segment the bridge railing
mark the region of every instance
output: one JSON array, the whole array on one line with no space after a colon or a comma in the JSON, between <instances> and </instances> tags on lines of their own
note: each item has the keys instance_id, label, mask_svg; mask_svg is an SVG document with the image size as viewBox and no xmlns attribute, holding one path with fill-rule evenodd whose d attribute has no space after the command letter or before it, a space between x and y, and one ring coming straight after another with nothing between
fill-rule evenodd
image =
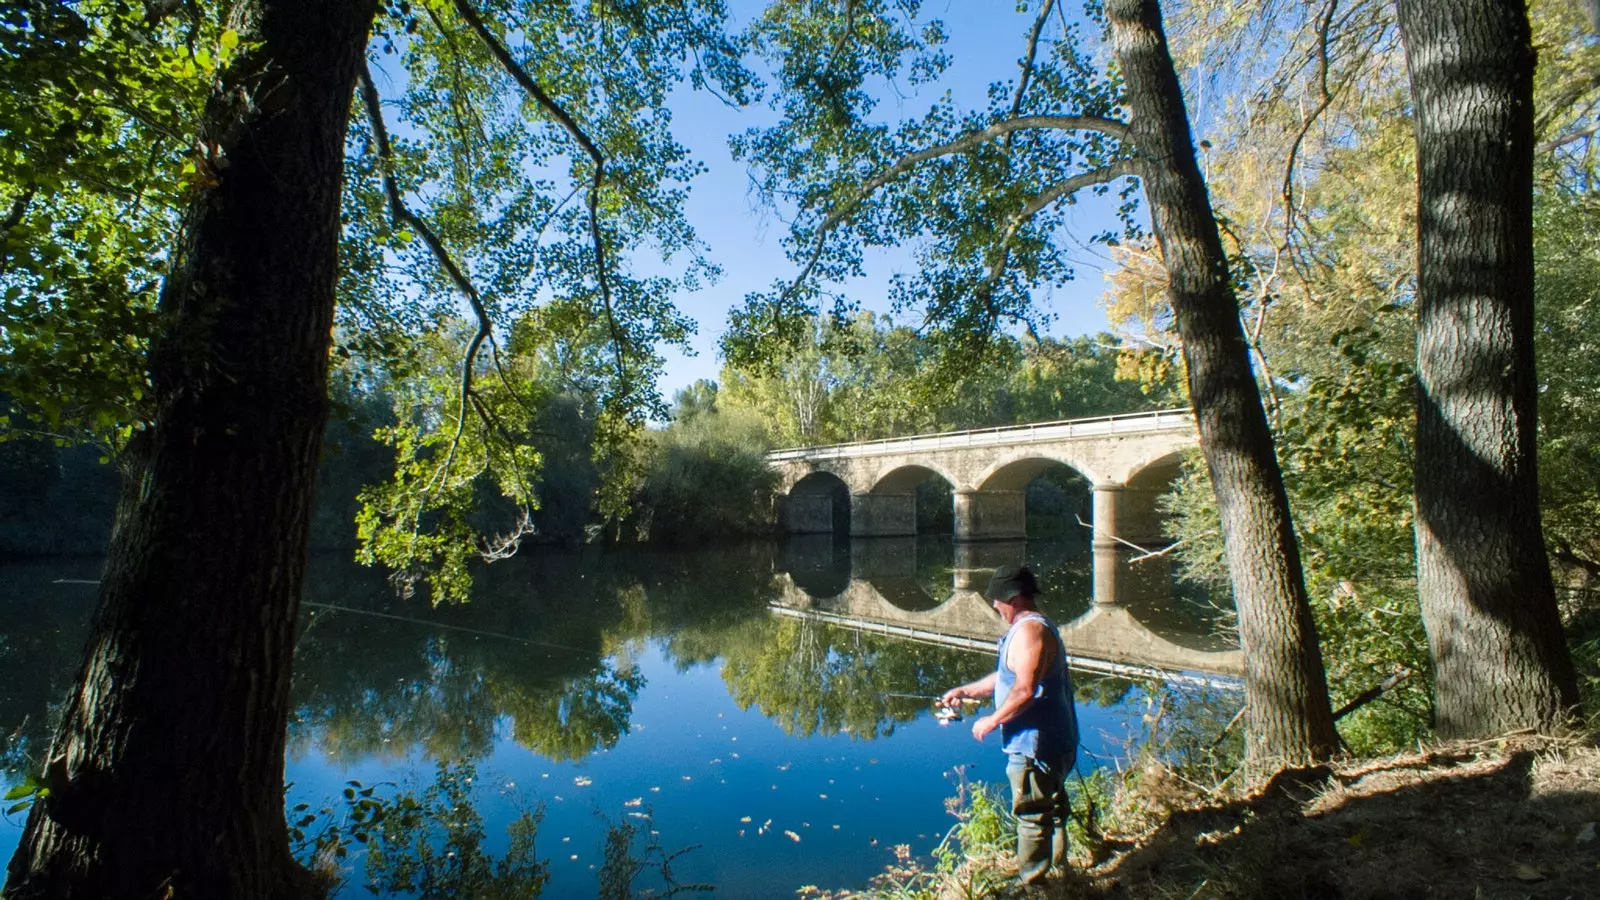
<instances>
[{"instance_id":1,"label":"bridge railing","mask_svg":"<svg viewBox=\"0 0 1600 900\"><path fill-rule=\"evenodd\" d=\"M1194 418L1191 409L1183 408L1144 413L1125 414L891 438L832 445L781 449L769 452L765 457L772 462L796 459L815 459L871 455L884 452L912 452L956 448L1022 444L1082 437L1154 432L1194 427Z\"/></svg>"}]
</instances>

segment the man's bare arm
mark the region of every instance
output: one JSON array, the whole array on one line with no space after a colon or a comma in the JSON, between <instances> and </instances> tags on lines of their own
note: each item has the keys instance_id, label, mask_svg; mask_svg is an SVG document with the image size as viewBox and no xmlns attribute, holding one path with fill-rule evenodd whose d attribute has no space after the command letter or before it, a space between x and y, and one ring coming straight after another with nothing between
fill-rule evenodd
<instances>
[{"instance_id":1,"label":"man's bare arm","mask_svg":"<svg viewBox=\"0 0 1600 900\"><path fill-rule=\"evenodd\" d=\"M962 699L982 700L989 698L993 694L997 677L996 673L991 672L983 678L951 689L942 696L940 701L943 706L953 706Z\"/></svg>"},{"instance_id":2,"label":"man's bare arm","mask_svg":"<svg viewBox=\"0 0 1600 900\"><path fill-rule=\"evenodd\" d=\"M1000 702L994 713L980 718L973 724L973 736L980 741L998 726L1015 718L1033 701L1041 680L1049 665L1052 648L1047 648L1044 638L1045 626L1037 620L1029 620L1023 624L1008 646L1007 665L1018 676L1012 688Z\"/></svg>"}]
</instances>

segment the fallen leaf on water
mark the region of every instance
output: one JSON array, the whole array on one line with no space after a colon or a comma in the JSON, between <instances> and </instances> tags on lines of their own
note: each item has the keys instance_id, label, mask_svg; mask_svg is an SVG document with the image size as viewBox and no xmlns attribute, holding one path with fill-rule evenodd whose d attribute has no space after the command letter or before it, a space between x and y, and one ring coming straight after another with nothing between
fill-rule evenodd
<instances>
[{"instance_id":1,"label":"fallen leaf on water","mask_svg":"<svg viewBox=\"0 0 1600 900\"><path fill-rule=\"evenodd\" d=\"M827 800L829 796L825 793L821 793L823 794L819 794L819 798L823 800Z\"/></svg>"},{"instance_id":2,"label":"fallen leaf on water","mask_svg":"<svg viewBox=\"0 0 1600 900\"><path fill-rule=\"evenodd\" d=\"M642 805L642 797L638 797L624 802L624 807L632 808L633 807L638 807Z\"/></svg>"},{"instance_id":3,"label":"fallen leaf on water","mask_svg":"<svg viewBox=\"0 0 1600 900\"><path fill-rule=\"evenodd\" d=\"M800 842L801 838L798 834L793 831L785 830L784 834L789 837L796 842Z\"/></svg>"},{"instance_id":4,"label":"fallen leaf on water","mask_svg":"<svg viewBox=\"0 0 1600 900\"><path fill-rule=\"evenodd\" d=\"M588 776L583 776L581 775L574 778L574 784L581 787L592 784L592 778Z\"/></svg>"},{"instance_id":5,"label":"fallen leaf on water","mask_svg":"<svg viewBox=\"0 0 1600 900\"><path fill-rule=\"evenodd\" d=\"M653 786L648 789L652 792L660 792L660 786Z\"/></svg>"},{"instance_id":6,"label":"fallen leaf on water","mask_svg":"<svg viewBox=\"0 0 1600 900\"><path fill-rule=\"evenodd\" d=\"M749 815L741 817L740 822L743 823L748 823L752 821L752 819Z\"/></svg>"}]
</instances>

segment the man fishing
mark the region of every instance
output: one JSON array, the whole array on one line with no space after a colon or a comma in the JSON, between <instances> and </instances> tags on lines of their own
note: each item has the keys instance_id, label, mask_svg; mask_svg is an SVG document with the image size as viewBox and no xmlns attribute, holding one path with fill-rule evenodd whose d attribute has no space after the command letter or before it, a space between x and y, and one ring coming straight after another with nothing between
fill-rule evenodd
<instances>
[{"instance_id":1,"label":"man fishing","mask_svg":"<svg viewBox=\"0 0 1600 900\"><path fill-rule=\"evenodd\" d=\"M977 681L952 688L940 700L948 708L965 699L981 699L993 695L996 709L973 722L972 735L981 742L994 729L1000 729L1002 750L1008 754L1007 772L1017 824L1019 880L1031 885L1044 879L1052 864L1065 865L1067 800L1063 780L1076 761L1078 729L1066 653L1057 626L1034 605L1038 587L1033 573L1025 567L1004 566L997 569L984 595L1009 627L999 643L996 671Z\"/></svg>"}]
</instances>

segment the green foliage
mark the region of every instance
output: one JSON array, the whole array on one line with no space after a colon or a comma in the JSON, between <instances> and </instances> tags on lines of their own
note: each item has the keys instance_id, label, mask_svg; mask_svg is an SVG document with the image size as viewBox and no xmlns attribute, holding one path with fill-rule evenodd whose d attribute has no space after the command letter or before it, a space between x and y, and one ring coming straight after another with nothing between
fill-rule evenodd
<instances>
[{"instance_id":1,"label":"green foliage","mask_svg":"<svg viewBox=\"0 0 1600 900\"><path fill-rule=\"evenodd\" d=\"M773 525L773 493L778 479L762 455L769 449L761 422L746 410L727 410L714 406L680 417L667 428L653 434L642 481L632 502L637 512L631 523L638 539L664 544L691 545L714 539L767 532Z\"/></svg>"},{"instance_id":2,"label":"green foliage","mask_svg":"<svg viewBox=\"0 0 1600 900\"><path fill-rule=\"evenodd\" d=\"M426 575L436 600L465 597L472 557L502 558L537 529L542 419L551 396L581 394L587 445L601 479L589 485L581 507L620 516L641 464L640 431L663 408L653 386L662 364L660 344L682 344L691 326L671 305L673 295L717 277L681 212L688 182L703 170L671 136L667 97L682 81L744 101L756 84L740 63L742 44L724 34L721 0L670 6L495 4L478 16L469 2L384 3L375 22L369 89L358 94L347 146L336 352L366 392L392 398L395 416L378 430L397 458L394 476L363 496L359 535L364 559L392 566L408 584ZM0 419L0 437L32 431L60 441L95 440L114 457L144 424L148 345L157 323L157 291L179 241L184 207L216 185L227 162L201 140L201 112L253 47L219 3L92 2L11 4L0 17L0 79L10 86L0 112L0 390L16 400L20 413Z\"/></svg>"},{"instance_id":3,"label":"green foliage","mask_svg":"<svg viewBox=\"0 0 1600 900\"><path fill-rule=\"evenodd\" d=\"M0 799L5 805L3 814L8 817L15 814L24 813L37 802L47 799L51 791L35 776L29 773L18 783L10 788Z\"/></svg>"},{"instance_id":4,"label":"green foliage","mask_svg":"<svg viewBox=\"0 0 1600 900\"><path fill-rule=\"evenodd\" d=\"M886 318L862 312L841 325L824 318L810 320L809 333L781 362L757 369L725 368L719 408L753 410L765 423L771 442L780 446L836 443L904 435L1126 413L1168 407L1183 402L1171 372L1142 381L1124 364L1137 352L1110 335L1064 339L998 336L989 344L984 363L965 370L958 382L947 382L937 371L942 362L936 342Z\"/></svg>"},{"instance_id":5,"label":"green foliage","mask_svg":"<svg viewBox=\"0 0 1600 900\"><path fill-rule=\"evenodd\" d=\"M755 50L775 69L777 124L749 130L732 141L734 157L750 161L761 194L793 217L785 245L799 272L747 298L732 314L722 350L733 366L754 370L768 369L808 343L810 318L825 311L840 326L855 309L853 299L831 287L863 273L870 247L909 247L917 259L910 272L896 276L890 298L895 312L920 323L934 359L936 381L948 386L991 360L991 338L1004 328L1045 322L1035 298L1073 278L1065 232L1073 190L1082 187L1104 192L1126 172L1116 126L1031 125L1010 131L997 125L1029 116L1115 117L1121 85L1097 64L1090 38L1095 23L1043 20L1047 39L1028 45L1031 15L1016 15L1019 51L1026 48L1029 64L1019 84L1007 80L1017 53L986 60L998 70L981 108L961 108L948 90L930 89L950 65L944 24L916 0L872 0L842 5L817 2L771 4L749 31ZM883 116L878 101L892 95L910 114Z\"/></svg>"},{"instance_id":6,"label":"green foliage","mask_svg":"<svg viewBox=\"0 0 1600 900\"><path fill-rule=\"evenodd\" d=\"M1600 305L1600 203L1593 196L1553 187L1537 195L1535 243L1536 275L1536 347L1540 380L1539 413L1540 492L1546 539L1555 561L1589 580L1600 574L1600 540L1593 526L1600 513L1600 431L1596 426L1597 400L1600 396L1600 347L1596 346L1593 324Z\"/></svg>"},{"instance_id":7,"label":"green foliage","mask_svg":"<svg viewBox=\"0 0 1600 900\"><path fill-rule=\"evenodd\" d=\"M199 113L215 79L246 46L210 2L160 9L127 0L94 0L8 4L0 15L0 82L8 86L0 102L0 390L18 400L26 414L0 423L0 438L32 431L120 448L147 417L145 352L154 328L157 288L166 270L184 199L215 179L211 150L197 141Z\"/></svg>"},{"instance_id":8,"label":"green foliage","mask_svg":"<svg viewBox=\"0 0 1600 900\"><path fill-rule=\"evenodd\" d=\"M533 431L550 397L569 392L584 397L600 479L595 502L603 516L619 516L642 463L639 433L646 419L663 411L653 384L662 364L658 345L683 343L691 325L671 306L671 296L715 277L681 211L688 181L702 170L671 137L667 95L683 79L742 98L754 83L738 64L739 46L722 34L723 5L712 0L665 8L646 5L522 6L501 10L480 30L451 3L402 4L380 20L377 39L389 64L403 71L405 91L393 101L406 134L394 140L372 104L352 134L346 197L347 240L359 244L341 283L341 316L353 353L403 362L395 388L398 423L381 434L398 455L395 478L365 495L361 522L362 558L428 581L436 601L466 596L472 555L501 559L537 530L542 436ZM632 259L644 249L689 259L680 277L631 275ZM516 511L488 537L471 521L484 494L496 494ZM475 311L471 327L450 322L464 299ZM414 221L395 211L415 196ZM374 277L395 268L400 262L399 284ZM521 61L508 68L493 42Z\"/></svg>"},{"instance_id":9,"label":"green foliage","mask_svg":"<svg viewBox=\"0 0 1600 900\"><path fill-rule=\"evenodd\" d=\"M1225 70L1215 108L1237 112L1249 95L1249 116L1220 114L1209 124L1208 178L1227 242L1279 448L1335 706L1403 668L1415 673L1402 686L1338 723L1345 742L1357 753L1380 753L1413 743L1429 728L1429 661L1416 598L1411 477L1415 410L1414 344L1415 148L1392 5L1358 1L1318 32L1315 7L1276 6L1237 10L1205 2L1184 7L1175 28L1185 64L1206 72ZM1541 59L1536 84L1539 186L1535 198L1536 344L1539 360L1541 501L1552 555L1576 585L1598 573L1592 530L1600 471L1595 465L1588 311L1600 277L1592 203L1593 136L1577 123L1591 122L1600 87L1577 71L1596 51L1571 4L1538 1L1529 7ZM1203 471L1191 463L1169 502L1184 574L1220 592L1227 581L1213 500ZM1147 271L1119 283L1117 313L1145 324L1169 322ZM1262 39L1310 51L1255 52Z\"/></svg>"}]
</instances>

